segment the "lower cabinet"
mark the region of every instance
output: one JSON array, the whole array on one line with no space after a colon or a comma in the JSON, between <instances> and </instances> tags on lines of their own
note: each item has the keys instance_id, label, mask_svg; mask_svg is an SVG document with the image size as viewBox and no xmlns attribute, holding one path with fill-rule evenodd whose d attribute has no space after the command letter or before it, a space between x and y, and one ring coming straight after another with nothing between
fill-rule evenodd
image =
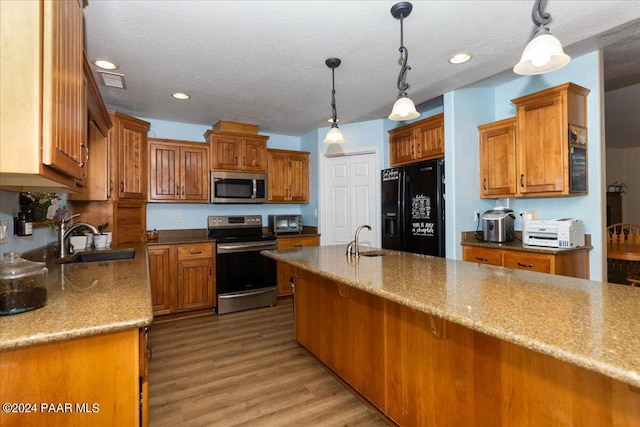
<instances>
[{"instance_id":1,"label":"lower cabinet","mask_svg":"<svg viewBox=\"0 0 640 427\"><path fill-rule=\"evenodd\" d=\"M320 246L320 235L314 235L306 236L302 235L279 237L277 239L277 250L314 246ZM293 271L291 265L284 263L277 263L277 270L278 296L287 296L292 294L290 282L291 277L293 277Z\"/></svg>"},{"instance_id":2,"label":"lower cabinet","mask_svg":"<svg viewBox=\"0 0 640 427\"><path fill-rule=\"evenodd\" d=\"M295 269L294 306L294 334L297 341L399 426L616 426L637 425L640 418L640 395L637 389L613 379L434 316L300 269Z\"/></svg>"},{"instance_id":3,"label":"lower cabinet","mask_svg":"<svg viewBox=\"0 0 640 427\"><path fill-rule=\"evenodd\" d=\"M148 405L146 363L146 336L143 330L132 329L123 331L0 352L0 401L19 404L14 414L4 410L0 417L0 424L8 426L130 426L147 425Z\"/></svg>"},{"instance_id":4,"label":"lower cabinet","mask_svg":"<svg viewBox=\"0 0 640 427\"><path fill-rule=\"evenodd\" d=\"M215 243L193 243L189 244L154 245L148 246L149 271L154 315L163 315L194 310L213 308L215 304Z\"/></svg>"},{"instance_id":5,"label":"lower cabinet","mask_svg":"<svg viewBox=\"0 0 640 427\"><path fill-rule=\"evenodd\" d=\"M507 249L498 249L470 246L463 246L463 260L509 268L526 270L581 278L589 279L589 258L587 249L566 252L545 254L536 252L522 251Z\"/></svg>"}]
</instances>

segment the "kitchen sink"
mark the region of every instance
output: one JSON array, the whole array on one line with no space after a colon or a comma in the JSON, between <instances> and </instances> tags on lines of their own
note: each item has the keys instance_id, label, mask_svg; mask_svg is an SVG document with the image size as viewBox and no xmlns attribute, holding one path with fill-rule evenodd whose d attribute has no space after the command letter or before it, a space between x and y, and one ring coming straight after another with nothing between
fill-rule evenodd
<instances>
[{"instance_id":1,"label":"kitchen sink","mask_svg":"<svg viewBox=\"0 0 640 427\"><path fill-rule=\"evenodd\" d=\"M389 255L389 253L387 252L382 251L378 250L372 250L370 251L366 251L360 252L358 253L362 256L369 257L377 257Z\"/></svg>"},{"instance_id":2,"label":"kitchen sink","mask_svg":"<svg viewBox=\"0 0 640 427\"><path fill-rule=\"evenodd\" d=\"M102 261L122 260L127 259L133 259L135 256L135 249L131 248L126 249L108 250L100 250L84 252L79 252L63 260L58 261L61 263L74 263Z\"/></svg>"}]
</instances>

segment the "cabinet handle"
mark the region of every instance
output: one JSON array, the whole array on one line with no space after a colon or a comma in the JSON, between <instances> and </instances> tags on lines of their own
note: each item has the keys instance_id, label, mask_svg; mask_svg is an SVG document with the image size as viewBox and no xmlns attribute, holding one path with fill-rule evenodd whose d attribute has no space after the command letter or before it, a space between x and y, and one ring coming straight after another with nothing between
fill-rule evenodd
<instances>
[{"instance_id":1,"label":"cabinet handle","mask_svg":"<svg viewBox=\"0 0 640 427\"><path fill-rule=\"evenodd\" d=\"M236 165L237 167L238 163L238 158L237 155L234 159L234 165Z\"/></svg>"},{"instance_id":2,"label":"cabinet handle","mask_svg":"<svg viewBox=\"0 0 640 427\"><path fill-rule=\"evenodd\" d=\"M209 276L212 276L213 272L213 266L211 263L209 266Z\"/></svg>"},{"instance_id":3,"label":"cabinet handle","mask_svg":"<svg viewBox=\"0 0 640 427\"><path fill-rule=\"evenodd\" d=\"M532 268L535 266L532 264L523 264L525 263L518 262L518 264L517 265L521 267Z\"/></svg>"},{"instance_id":4,"label":"cabinet handle","mask_svg":"<svg viewBox=\"0 0 640 427\"><path fill-rule=\"evenodd\" d=\"M412 157L414 154L414 147L415 146L411 145L411 148L410 153Z\"/></svg>"},{"instance_id":5,"label":"cabinet handle","mask_svg":"<svg viewBox=\"0 0 640 427\"><path fill-rule=\"evenodd\" d=\"M85 159L84 161L79 163L80 168L84 168L88 162L89 160L89 150L88 146L84 143L81 143L81 149L85 149L86 153Z\"/></svg>"},{"instance_id":6,"label":"cabinet handle","mask_svg":"<svg viewBox=\"0 0 640 427\"><path fill-rule=\"evenodd\" d=\"M186 187L182 186L181 185L182 192L182 196L186 195L185 194L185 189L184 188Z\"/></svg>"},{"instance_id":7,"label":"cabinet handle","mask_svg":"<svg viewBox=\"0 0 640 427\"><path fill-rule=\"evenodd\" d=\"M246 166L246 157L243 157L243 166Z\"/></svg>"},{"instance_id":8,"label":"cabinet handle","mask_svg":"<svg viewBox=\"0 0 640 427\"><path fill-rule=\"evenodd\" d=\"M523 178L524 178L524 174L521 174L520 181L521 188L522 187L524 187Z\"/></svg>"},{"instance_id":9,"label":"cabinet handle","mask_svg":"<svg viewBox=\"0 0 640 427\"><path fill-rule=\"evenodd\" d=\"M476 257L476 260L484 262L488 262L489 261L488 258Z\"/></svg>"},{"instance_id":10,"label":"cabinet handle","mask_svg":"<svg viewBox=\"0 0 640 427\"><path fill-rule=\"evenodd\" d=\"M303 244L295 244L294 247L303 247Z\"/></svg>"},{"instance_id":11,"label":"cabinet handle","mask_svg":"<svg viewBox=\"0 0 640 427\"><path fill-rule=\"evenodd\" d=\"M190 255L193 255L202 254L202 251L192 251L191 250Z\"/></svg>"},{"instance_id":12,"label":"cabinet handle","mask_svg":"<svg viewBox=\"0 0 640 427\"><path fill-rule=\"evenodd\" d=\"M483 180L483 189L485 190L487 189L486 184L487 179L485 177Z\"/></svg>"},{"instance_id":13,"label":"cabinet handle","mask_svg":"<svg viewBox=\"0 0 640 427\"><path fill-rule=\"evenodd\" d=\"M124 193L124 183L125 182L121 181L120 186L120 192L123 193Z\"/></svg>"},{"instance_id":14,"label":"cabinet handle","mask_svg":"<svg viewBox=\"0 0 640 427\"><path fill-rule=\"evenodd\" d=\"M180 192L180 186L176 186L176 191L175 195L178 196L179 196Z\"/></svg>"}]
</instances>

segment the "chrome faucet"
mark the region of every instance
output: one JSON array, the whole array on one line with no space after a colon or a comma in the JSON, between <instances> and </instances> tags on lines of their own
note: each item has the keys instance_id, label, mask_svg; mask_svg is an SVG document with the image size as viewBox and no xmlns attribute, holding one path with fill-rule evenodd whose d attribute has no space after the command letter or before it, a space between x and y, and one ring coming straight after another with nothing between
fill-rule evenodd
<instances>
[{"instance_id":1,"label":"chrome faucet","mask_svg":"<svg viewBox=\"0 0 640 427\"><path fill-rule=\"evenodd\" d=\"M349 257L353 255L355 255L355 257L359 257L359 245L358 241L359 237L359 233L364 229L367 228L365 229L372 230L371 226L367 225L360 225L356 230L355 235L355 239L348 244L346 250L346 255Z\"/></svg>"},{"instance_id":2,"label":"chrome faucet","mask_svg":"<svg viewBox=\"0 0 640 427\"><path fill-rule=\"evenodd\" d=\"M58 241L59 249L58 254L60 259L64 259L68 255L72 254L74 252L71 252L65 243L70 233L76 229L83 226L89 228L94 235L100 234L100 231L94 226L90 224L81 222L77 223L73 225L67 230L67 222L74 218L79 216L81 214L76 214L66 218L60 220L59 224Z\"/></svg>"}]
</instances>

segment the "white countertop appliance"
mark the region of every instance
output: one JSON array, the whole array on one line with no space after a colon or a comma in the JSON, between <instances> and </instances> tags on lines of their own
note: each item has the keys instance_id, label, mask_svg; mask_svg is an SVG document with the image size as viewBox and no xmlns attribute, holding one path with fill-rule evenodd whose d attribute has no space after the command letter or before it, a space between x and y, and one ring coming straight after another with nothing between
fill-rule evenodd
<instances>
[{"instance_id":1,"label":"white countertop appliance","mask_svg":"<svg viewBox=\"0 0 640 427\"><path fill-rule=\"evenodd\" d=\"M523 244L530 246L537 246L557 248L570 248L581 247L585 245L584 228L584 223L580 220L569 218L549 220L531 220L525 221L523 233Z\"/></svg>"}]
</instances>

